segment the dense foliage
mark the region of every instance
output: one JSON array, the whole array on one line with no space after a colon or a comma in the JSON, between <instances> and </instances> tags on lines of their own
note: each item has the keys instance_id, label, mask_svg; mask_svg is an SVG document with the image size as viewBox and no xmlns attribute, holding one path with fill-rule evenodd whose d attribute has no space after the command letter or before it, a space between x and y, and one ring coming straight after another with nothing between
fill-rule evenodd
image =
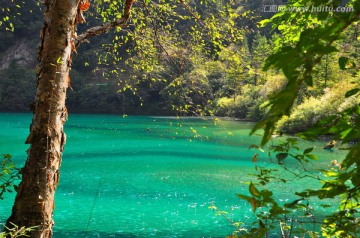
<instances>
[{"instance_id":1,"label":"dense foliage","mask_svg":"<svg viewBox=\"0 0 360 238\"><path fill-rule=\"evenodd\" d=\"M311 153L314 148L307 148L302 151L297 147L294 140L291 139L269 148L275 153L275 157L282 170L289 171L301 179L305 177L312 177L319 186L314 188L309 187L295 193L297 198L290 203L280 204L274 200L272 192L266 189L260 190L251 182L249 188L251 196L239 195L240 198L248 201L255 211L262 207L262 211L257 213L259 227L253 229L240 237L259 237L268 236L269 232L275 228L274 221L280 221L278 225L282 237L291 237L299 227L299 214L295 220L289 216L291 212L304 210L303 217L313 217L308 205L302 202L315 198L322 200L327 198L338 199L339 204L332 208L331 213L321 220L319 228L314 224L313 229L305 229L298 234L303 236L307 235L311 237L359 237L359 188L360 184L359 177L360 145L358 141L360 137L360 123L359 82L356 41L359 39L356 33L355 42L351 47L343 34L353 37L352 33L357 31L360 13L360 1L348 1L346 6L352 9L348 12L334 11L303 12L305 11L284 11L277 14L268 21L275 27L282 31L281 48L268 58L265 65L265 69L272 67L282 71L287 79L286 87L271 96L268 104L269 110L267 116L255 126L254 131L260 128L265 128L262 145L269 141L276 128L276 123L284 116L289 116L279 123L285 129L307 130L298 135L306 139L316 139L322 135L330 136L336 140L341 140L342 144L350 143L346 158L342 161L332 160L330 169L324 167L318 177L308 173L306 163L310 160L317 159ZM325 79L322 83L315 72L323 67L320 63L329 64L329 57L335 57L342 72L341 82L335 83L336 87L326 89L324 95L318 95L303 97L303 90L309 87L313 88L320 84L328 85L330 78L328 72L336 67L326 66ZM294 0L289 3L288 8L305 6L310 8L322 6L326 4L336 10L341 4L337 2ZM269 183L272 178L281 179L281 175L267 170L260 169L258 177L258 184L263 185ZM296 160L303 171L289 169L284 164L290 160ZM334 142L324 148L331 149ZM298 106L293 109L293 105L297 100ZM342 52L345 43L347 50ZM300 125L305 122L308 121L307 125Z\"/></svg>"},{"instance_id":2,"label":"dense foliage","mask_svg":"<svg viewBox=\"0 0 360 238\"><path fill-rule=\"evenodd\" d=\"M14 182L20 178L18 171L19 173L19 171L15 166L11 159L11 155L7 154L3 154L2 156L1 154L0 167L0 200L4 199L4 193L9 192L13 192L15 187Z\"/></svg>"},{"instance_id":3,"label":"dense foliage","mask_svg":"<svg viewBox=\"0 0 360 238\"><path fill-rule=\"evenodd\" d=\"M238 1L229 5L212 3L192 3L188 5L158 4L138 2L133 14L137 16L131 20L130 29L125 32L121 30L110 33L104 37L91 39L93 44L82 44L78 51L71 78L72 90L69 94L68 109L73 112L91 112L137 114L216 114L222 116L232 116L255 120L261 118L262 114L253 109L264 101L267 93L259 88L267 82L266 75L261 70L265 57L271 53L272 41L266 30L259 31L256 27L256 19L269 13L261 12L261 1L252 2ZM16 8L20 15L12 21L15 28L14 32L4 32L0 37L1 59L6 62L2 68L3 76L0 89L1 94L0 111L26 111L32 99L26 95L33 95L31 84L36 52L32 51L32 57L26 57L25 53L19 53L14 50L24 48L35 49L37 39L28 35L36 35L41 23L39 9L31 0L26 7ZM116 11L111 10L114 6L105 1L96 8L91 8L87 15L87 27L98 24L102 20L109 20ZM242 99L245 91L251 90L253 85L257 87L250 98ZM196 94L182 85L196 84ZM103 19L96 19L94 10L100 10ZM16 90L7 91L7 87L14 84L18 85ZM234 103L222 103L229 98L236 99ZM27 77L16 83L19 78L16 72ZM201 14L201 20L193 20L196 14ZM18 101L9 106L8 98ZM190 34L180 34L187 31ZM28 23L24 24L23 17ZM122 7L119 2L117 8ZM267 91L272 91L268 86Z\"/></svg>"},{"instance_id":4,"label":"dense foliage","mask_svg":"<svg viewBox=\"0 0 360 238\"><path fill-rule=\"evenodd\" d=\"M17 189L16 188L16 181L20 179L19 170L19 169L15 167L14 162L13 164L11 155L7 154L2 154L0 160L0 200L4 199L4 194L7 193L12 192ZM25 235L26 237L26 233L32 228L24 228L14 227L16 228L12 229L8 232L0 232L0 238L10 237L12 238L21 237Z\"/></svg>"}]
</instances>

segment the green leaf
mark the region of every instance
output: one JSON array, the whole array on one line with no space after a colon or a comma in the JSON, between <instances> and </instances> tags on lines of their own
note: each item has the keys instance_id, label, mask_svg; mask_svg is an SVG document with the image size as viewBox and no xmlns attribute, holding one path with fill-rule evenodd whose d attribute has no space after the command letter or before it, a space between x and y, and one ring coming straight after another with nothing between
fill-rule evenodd
<instances>
[{"instance_id":1,"label":"green leaf","mask_svg":"<svg viewBox=\"0 0 360 238\"><path fill-rule=\"evenodd\" d=\"M11 159L13 157L9 154L4 154L3 157L5 159Z\"/></svg>"},{"instance_id":2,"label":"green leaf","mask_svg":"<svg viewBox=\"0 0 360 238\"><path fill-rule=\"evenodd\" d=\"M287 153L277 153L276 156L277 159L279 164L283 164L284 159L287 158L289 154Z\"/></svg>"},{"instance_id":3,"label":"green leaf","mask_svg":"<svg viewBox=\"0 0 360 238\"><path fill-rule=\"evenodd\" d=\"M296 206L299 202L303 200L303 198L295 200L293 202L285 204L284 206L288 208L296 208Z\"/></svg>"},{"instance_id":4,"label":"green leaf","mask_svg":"<svg viewBox=\"0 0 360 238\"><path fill-rule=\"evenodd\" d=\"M270 198L273 194L273 192L269 190L268 190L264 189L266 190L261 190L260 193L261 196L265 198Z\"/></svg>"},{"instance_id":5,"label":"green leaf","mask_svg":"<svg viewBox=\"0 0 360 238\"><path fill-rule=\"evenodd\" d=\"M313 147L305 149L303 153L304 155L309 153L313 151Z\"/></svg>"},{"instance_id":6,"label":"green leaf","mask_svg":"<svg viewBox=\"0 0 360 238\"><path fill-rule=\"evenodd\" d=\"M307 192L295 192L296 195L302 197L302 198L306 198L309 197L309 193Z\"/></svg>"},{"instance_id":7,"label":"green leaf","mask_svg":"<svg viewBox=\"0 0 360 238\"><path fill-rule=\"evenodd\" d=\"M328 18L329 12L323 11L324 12L320 12L316 13L318 14L318 19L321 20L326 20L327 16Z\"/></svg>"},{"instance_id":8,"label":"green leaf","mask_svg":"<svg viewBox=\"0 0 360 238\"><path fill-rule=\"evenodd\" d=\"M260 193L258 189L252 184L254 183L250 183L249 188L249 190L250 194L256 197L260 197Z\"/></svg>"},{"instance_id":9,"label":"green leaf","mask_svg":"<svg viewBox=\"0 0 360 238\"><path fill-rule=\"evenodd\" d=\"M346 91L345 97L347 98L352 96L356 94L360 91L360 88L357 88L350 90L347 92Z\"/></svg>"},{"instance_id":10,"label":"green leaf","mask_svg":"<svg viewBox=\"0 0 360 238\"><path fill-rule=\"evenodd\" d=\"M244 195L240 194L237 194L237 195L240 199L248 201L250 204L251 200L251 197L249 196Z\"/></svg>"},{"instance_id":11,"label":"green leaf","mask_svg":"<svg viewBox=\"0 0 360 238\"><path fill-rule=\"evenodd\" d=\"M305 154L306 157L313 160L318 160L319 159L318 156L311 154Z\"/></svg>"},{"instance_id":12,"label":"green leaf","mask_svg":"<svg viewBox=\"0 0 360 238\"><path fill-rule=\"evenodd\" d=\"M265 19L258 22L258 23L260 27L264 27L268 24L272 22L270 19Z\"/></svg>"},{"instance_id":13,"label":"green leaf","mask_svg":"<svg viewBox=\"0 0 360 238\"><path fill-rule=\"evenodd\" d=\"M305 76L304 80L307 85L311 87L313 86L313 77L310 75L306 75L308 76Z\"/></svg>"},{"instance_id":14,"label":"green leaf","mask_svg":"<svg viewBox=\"0 0 360 238\"><path fill-rule=\"evenodd\" d=\"M356 187L360 186L360 176L357 176L355 175L351 177L351 181L354 186Z\"/></svg>"},{"instance_id":15,"label":"green leaf","mask_svg":"<svg viewBox=\"0 0 360 238\"><path fill-rule=\"evenodd\" d=\"M345 57L340 57L338 61L339 65L341 70L343 70L347 69L346 65L348 64L349 60L349 58Z\"/></svg>"},{"instance_id":16,"label":"green leaf","mask_svg":"<svg viewBox=\"0 0 360 238\"><path fill-rule=\"evenodd\" d=\"M62 64L61 56L60 58L59 56L56 62L58 64Z\"/></svg>"},{"instance_id":17,"label":"green leaf","mask_svg":"<svg viewBox=\"0 0 360 238\"><path fill-rule=\"evenodd\" d=\"M358 169L360 165L359 166L360 160L359 161L360 153L360 143L357 144L351 148L345 159L342 164L342 166L345 170L354 164L358 165L357 166Z\"/></svg>"},{"instance_id":18,"label":"green leaf","mask_svg":"<svg viewBox=\"0 0 360 238\"><path fill-rule=\"evenodd\" d=\"M330 170L326 170L328 171L323 171L323 174L329 177L336 177L340 174L336 171Z\"/></svg>"}]
</instances>

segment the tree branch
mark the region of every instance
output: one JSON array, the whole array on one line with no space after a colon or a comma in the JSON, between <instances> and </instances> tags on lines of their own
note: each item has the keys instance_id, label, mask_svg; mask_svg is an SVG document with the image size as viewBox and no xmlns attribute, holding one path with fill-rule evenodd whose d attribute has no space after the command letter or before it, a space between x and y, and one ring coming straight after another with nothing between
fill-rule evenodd
<instances>
[{"instance_id":1,"label":"tree branch","mask_svg":"<svg viewBox=\"0 0 360 238\"><path fill-rule=\"evenodd\" d=\"M127 26L128 26L127 21L128 20L123 17L113 22L106 23L100 26L96 26L91 28L87 30L83 33L82 34L77 36L76 39L76 47L81 43L88 39L89 38L105 33L106 33L111 29L116 27L120 27L123 28Z\"/></svg>"},{"instance_id":2,"label":"tree branch","mask_svg":"<svg viewBox=\"0 0 360 238\"><path fill-rule=\"evenodd\" d=\"M129 20L130 16L130 11L132 7L134 0L126 0L125 3L123 16L115 21L103 24L104 25L92 27L76 37L76 47L81 43L88 39L88 38L102 34L107 32L111 29L117 27L119 27L124 28L128 26L127 21Z\"/></svg>"},{"instance_id":3,"label":"tree branch","mask_svg":"<svg viewBox=\"0 0 360 238\"><path fill-rule=\"evenodd\" d=\"M112 22L106 23L100 26L96 26L91 28L87 30L83 33L79 35L75 38L76 42L75 47L76 47L81 43L94 36L100 35L101 34L106 33L111 29L116 27L120 27L123 28L128 27L127 21L129 20L130 16L130 12L133 4L135 0L125 0L124 12L122 17L121 18L117 20ZM200 18L184 1L185 0L179 0L180 4L187 10L200 25L204 26L204 24Z\"/></svg>"},{"instance_id":4,"label":"tree branch","mask_svg":"<svg viewBox=\"0 0 360 238\"><path fill-rule=\"evenodd\" d=\"M179 0L180 3L192 16L201 26L204 26L205 25L203 21L200 18L191 8L188 4L186 4L184 0Z\"/></svg>"}]
</instances>

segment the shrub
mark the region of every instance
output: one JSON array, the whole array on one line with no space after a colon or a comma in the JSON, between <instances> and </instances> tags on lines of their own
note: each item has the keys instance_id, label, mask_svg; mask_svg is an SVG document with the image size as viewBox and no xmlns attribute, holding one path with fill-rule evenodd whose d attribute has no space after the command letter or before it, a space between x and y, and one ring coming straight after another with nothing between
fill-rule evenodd
<instances>
[{"instance_id":1,"label":"shrub","mask_svg":"<svg viewBox=\"0 0 360 238\"><path fill-rule=\"evenodd\" d=\"M327 116L334 115L347 109L355 104L360 102L360 98L355 95L351 97L345 98L345 93L350 90L356 87L357 85L348 81L344 81L337 84L332 88L326 88L323 95L318 97L310 97L304 100L304 102L294 107L293 111L289 117L284 117L279 121L277 125L279 130L288 133L294 133L302 131L314 125L322 118Z\"/></svg>"},{"instance_id":2,"label":"shrub","mask_svg":"<svg viewBox=\"0 0 360 238\"><path fill-rule=\"evenodd\" d=\"M253 120L255 121L260 119L263 115L263 111L260 106L264 102L265 98L259 93L262 89L260 86L246 85L241 87L241 94L231 98L223 97L217 100L216 105L215 114L219 116L227 116L234 117L242 119Z\"/></svg>"}]
</instances>

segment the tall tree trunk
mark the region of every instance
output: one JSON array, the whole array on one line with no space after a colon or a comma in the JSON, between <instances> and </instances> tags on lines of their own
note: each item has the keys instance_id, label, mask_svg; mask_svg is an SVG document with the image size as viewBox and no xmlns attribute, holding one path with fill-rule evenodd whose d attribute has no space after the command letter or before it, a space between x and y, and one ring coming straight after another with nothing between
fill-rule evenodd
<instances>
[{"instance_id":1,"label":"tall tree trunk","mask_svg":"<svg viewBox=\"0 0 360 238\"><path fill-rule=\"evenodd\" d=\"M67 114L65 105L66 91L69 80L69 72L71 68L71 60L72 48L74 37L75 18L77 14L78 5L80 0L46 0L44 11L44 24L41 31L41 42L38 56L39 60L37 78L37 90L33 107L33 117L29 136L25 142L31 144L25 166L22 170L22 181L19 186L18 191L12 211L11 215L7 222L7 227L12 227L13 225L29 227L34 226L38 227L28 235L35 238L44 238L52 236L52 227L54 223L52 219L54 204L54 195L59 179L59 169L62 157L62 153L66 138L63 129L64 124L67 118Z\"/></svg>"}]
</instances>

